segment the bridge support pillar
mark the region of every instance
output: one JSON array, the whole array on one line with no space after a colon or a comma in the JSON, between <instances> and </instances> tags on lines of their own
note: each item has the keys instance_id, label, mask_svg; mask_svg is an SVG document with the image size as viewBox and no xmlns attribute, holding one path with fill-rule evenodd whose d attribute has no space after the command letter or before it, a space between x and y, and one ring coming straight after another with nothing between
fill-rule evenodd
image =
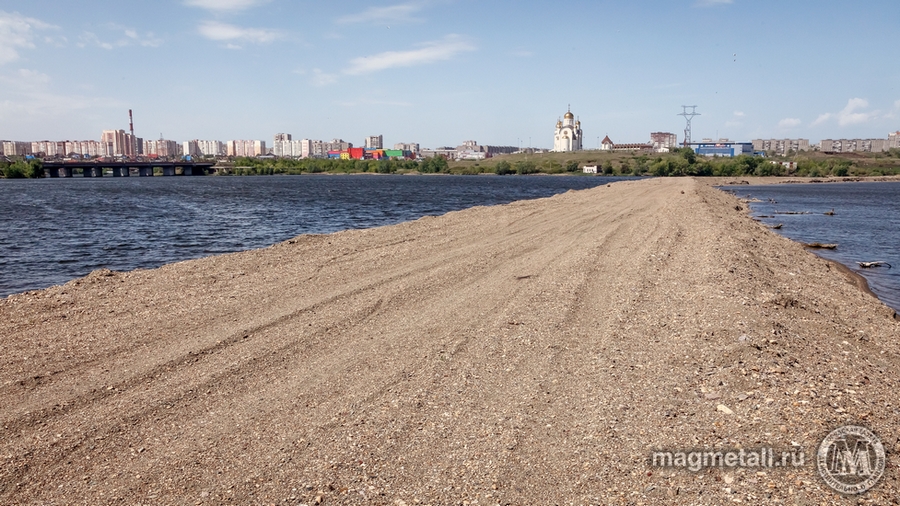
<instances>
[{"instance_id":1,"label":"bridge support pillar","mask_svg":"<svg viewBox=\"0 0 900 506\"><path fill-rule=\"evenodd\" d=\"M103 167L89 167L83 169L83 177L102 177L103 173Z\"/></svg>"},{"instance_id":2,"label":"bridge support pillar","mask_svg":"<svg viewBox=\"0 0 900 506\"><path fill-rule=\"evenodd\" d=\"M151 167L140 167L139 170L139 176L142 177L152 177L153 175L153 168Z\"/></svg>"},{"instance_id":3,"label":"bridge support pillar","mask_svg":"<svg viewBox=\"0 0 900 506\"><path fill-rule=\"evenodd\" d=\"M174 176L176 175L175 171L175 167L174 166L172 167L164 167L162 168L163 172L163 176Z\"/></svg>"},{"instance_id":4,"label":"bridge support pillar","mask_svg":"<svg viewBox=\"0 0 900 506\"><path fill-rule=\"evenodd\" d=\"M63 168L62 170L63 172L61 176L62 177L68 178L72 178L73 176L73 169L71 168Z\"/></svg>"},{"instance_id":5,"label":"bridge support pillar","mask_svg":"<svg viewBox=\"0 0 900 506\"><path fill-rule=\"evenodd\" d=\"M59 169L57 168L48 168L50 169L45 169L45 171L48 177L52 178L56 178L60 177L59 174Z\"/></svg>"}]
</instances>

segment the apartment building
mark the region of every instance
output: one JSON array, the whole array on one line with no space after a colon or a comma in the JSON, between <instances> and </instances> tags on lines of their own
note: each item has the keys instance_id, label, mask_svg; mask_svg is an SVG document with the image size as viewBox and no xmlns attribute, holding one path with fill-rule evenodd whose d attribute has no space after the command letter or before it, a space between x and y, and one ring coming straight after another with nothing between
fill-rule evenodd
<instances>
[{"instance_id":1,"label":"apartment building","mask_svg":"<svg viewBox=\"0 0 900 506\"><path fill-rule=\"evenodd\" d=\"M752 143L754 151L774 152L777 156L785 156L790 152L796 153L810 150L809 139L754 139Z\"/></svg>"},{"instance_id":2,"label":"apartment building","mask_svg":"<svg viewBox=\"0 0 900 506\"><path fill-rule=\"evenodd\" d=\"M2 154L5 156L24 156L32 154L32 145L30 142L8 141L2 141Z\"/></svg>"},{"instance_id":3,"label":"apartment building","mask_svg":"<svg viewBox=\"0 0 900 506\"><path fill-rule=\"evenodd\" d=\"M101 143L104 148L104 156L120 156L133 157L142 154L143 150L143 139L132 135L121 129L117 130L104 130L101 134Z\"/></svg>"},{"instance_id":4,"label":"apartment building","mask_svg":"<svg viewBox=\"0 0 900 506\"><path fill-rule=\"evenodd\" d=\"M171 158L180 156L179 144L173 140L159 139L161 140L148 140L143 142L143 154L147 156L164 158L167 157Z\"/></svg>"},{"instance_id":5,"label":"apartment building","mask_svg":"<svg viewBox=\"0 0 900 506\"><path fill-rule=\"evenodd\" d=\"M383 149L383 135L378 135L376 136L372 136L366 137L365 142L365 149Z\"/></svg>"},{"instance_id":6,"label":"apartment building","mask_svg":"<svg viewBox=\"0 0 900 506\"><path fill-rule=\"evenodd\" d=\"M257 140L231 140L226 143L226 152L227 156L240 157L254 157L267 154L266 145L265 141Z\"/></svg>"},{"instance_id":7,"label":"apartment building","mask_svg":"<svg viewBox=\"0 0 900 506\"><path fill-rule=\"evenodd\" d=\"M890 137L887 139L824 139L820 142L820 151L825 152L839 153L858 152L882 152L887 151L890 147Z\"/></svg>"},{"instance_id":8,"label":"apartment building","mask_svg":"<svg viewBox=\"0 0 900 506\"><path fill-rule=\"evenodd\" d=\"M887 138L888 145L888 149L900 148L900 131L895 132L888 133L888 140Z\"/></svg>"},{"instance_id":9,"label":"apartment building","mask_svg":"<svg viewBox=\"0 0 900 506\"><path fill-rule=\"evenodd\" d=\"M420 145L417 143L398 143L394 145L394 150L408 151L414 153L418 153L420 150Z\"/></svg>"}]
</instances>

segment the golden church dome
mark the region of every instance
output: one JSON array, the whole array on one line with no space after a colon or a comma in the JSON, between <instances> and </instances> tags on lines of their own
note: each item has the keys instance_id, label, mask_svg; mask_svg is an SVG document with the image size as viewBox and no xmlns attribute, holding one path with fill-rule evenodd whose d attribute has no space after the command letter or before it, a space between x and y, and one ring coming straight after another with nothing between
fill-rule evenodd
<instances>
[{"instance_id":1,"label":"golden church dome","mask_svg":"<svg viewBox=\"0 0 900 506\"><path fill-rule=\"evenodd\" d=\"M566 113L564 117L566 119L574 119L574 115L570 111Z\"/></svg>"}]
</instances>

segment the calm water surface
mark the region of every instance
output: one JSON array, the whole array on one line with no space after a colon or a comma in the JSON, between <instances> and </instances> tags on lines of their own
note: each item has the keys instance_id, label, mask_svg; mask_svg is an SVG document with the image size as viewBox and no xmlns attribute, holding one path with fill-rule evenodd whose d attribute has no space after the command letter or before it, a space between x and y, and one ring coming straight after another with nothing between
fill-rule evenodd
<instances>
[{"instance_id":1,"label":"calm water surface","mask_svg":"<svg viewBox=\"0 0 900 506\"><path fill-rule=\"evenodd\" d=\"M324 233L392 224L478 205L493 205L554 195L572 189L585 189L625 178L561 176L545 177L445 176L307 176L231 177L183 177L17 180L0 180L0 296L61 284L99 268L121 271L162 266L167 263L217 254L262 247L306 233Z\"/></svg>"},{"instance_id":2,"label":"calm water surface","mask_svg":"<svg viewBox=\"0 0 900 506\"><path fill-rule=\"evenodd\" d=\"M755 216L768 225L784 224L778 232L793 240L806 243L837 243L839 248L832 250L814 250L820 256L840 262L866 277L872 290L889 306L900 312L900 182L878 182L872 183L785 184L758 186L723 187L740 198L755 198L763 201L749 204ZM894 268L860 269L858 261L886 261ZM823 214L833 209L835 214L831 216ZM783 214L792 212L809 213L805 214Z\"/></svg>"}]
</instances>

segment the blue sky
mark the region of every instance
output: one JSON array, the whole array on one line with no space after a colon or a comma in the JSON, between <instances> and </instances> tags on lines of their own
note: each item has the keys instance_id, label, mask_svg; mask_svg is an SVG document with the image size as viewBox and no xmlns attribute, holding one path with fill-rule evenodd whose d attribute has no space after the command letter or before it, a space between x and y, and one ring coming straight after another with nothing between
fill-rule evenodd
<instances>
[{"instance_id":1,"label":"blue sky","mask_svg":"<svg viewBox=\"0 0 900 506\"><path fill-rule=\"evenodd\" d=\"M900 128L900 56L895 47L900 20L895 1L687 0L647 1L475 1L459 0L314 2L301 0L0 1L0 139L27 140L99 139L101 129L127 128L127 109L134 109L136 134L148 139L264 139L270 144L275 133L325 140L339 137L359 145L367 135L384 134L386 144L418 141L423 147L454 146L469 138L487 144L551 147L555 122L570 105L583 124L586 148L594 148L605 134L617 143L647 141L652 130L683 134L682 105L698 105L692 137L727 137L741 141L760 137L843 138L883 138Z\"/></svg>"}]
</instances>

